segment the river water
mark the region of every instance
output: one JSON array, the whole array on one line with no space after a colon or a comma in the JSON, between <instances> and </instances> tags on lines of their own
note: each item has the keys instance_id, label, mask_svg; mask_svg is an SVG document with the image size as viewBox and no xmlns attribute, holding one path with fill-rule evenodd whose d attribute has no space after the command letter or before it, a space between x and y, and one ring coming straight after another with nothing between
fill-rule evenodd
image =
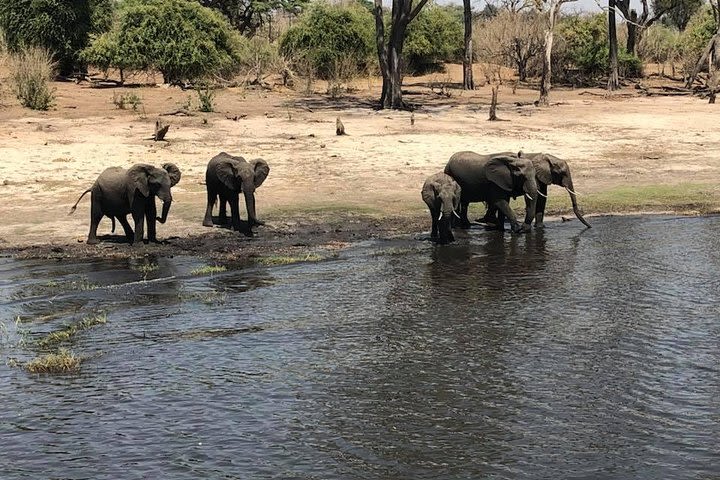
<instances>
[{"instance_id":1,"label":"river water","mask_svg":"<svg viewBox=\"0 0 720 480\"><path fill-rule=\"evenodd\" d=\"M281 479L676 478L717 478L720 466L720 218L610 217L593 219L594 229L584 231L578 223L549 223L545 231L520 236L475 230L457 233L457 243L437 247L419 236L361 244L333 259L317 263L246 269L201 276L191 273L201 262L191 258L151 259L127 262L64 262L0 260L0 440L0 479ZM67 346L85 358L80 374L56 376L30 374L18 365L42 353L37 344L42 335L96 312L106 312L108 322L79 333Z\"/></svg>"}]
</instances>

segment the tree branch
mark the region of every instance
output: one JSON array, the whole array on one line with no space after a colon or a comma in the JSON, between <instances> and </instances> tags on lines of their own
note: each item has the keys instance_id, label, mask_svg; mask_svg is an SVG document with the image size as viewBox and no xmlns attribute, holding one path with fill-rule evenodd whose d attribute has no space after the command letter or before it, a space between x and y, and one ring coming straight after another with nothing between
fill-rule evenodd
<instances>
[{"instance_id":1,"label":"tree branch","mask_svg":"<svg viewBox=\"0 0 720 480\"><path fill-rule=\"evenodd\" d=\"M420 1L416 6L411 12L408 18L408 23L414 19L417 16L428 1L429 0L420 0Z\"/></svg>"}]
</instances>

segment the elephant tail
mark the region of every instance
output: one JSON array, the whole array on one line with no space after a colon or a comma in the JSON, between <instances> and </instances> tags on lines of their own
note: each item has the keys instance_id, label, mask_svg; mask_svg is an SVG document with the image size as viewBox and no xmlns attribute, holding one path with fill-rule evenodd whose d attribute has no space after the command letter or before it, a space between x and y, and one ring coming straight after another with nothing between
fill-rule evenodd
<instances>
[{"instance_id":1,"label":"elephant tail","mask_svg":"<svg viewBox=\"0 0 720 480\"><path fill-rule=\"evenodd\" d=\"M71 209L68 214L69 215L73 214L75 211L79 203L86 194L92 191L92 189L89 189L84 192L81 195L75 204Z\"/></svg>"}]
</instances>

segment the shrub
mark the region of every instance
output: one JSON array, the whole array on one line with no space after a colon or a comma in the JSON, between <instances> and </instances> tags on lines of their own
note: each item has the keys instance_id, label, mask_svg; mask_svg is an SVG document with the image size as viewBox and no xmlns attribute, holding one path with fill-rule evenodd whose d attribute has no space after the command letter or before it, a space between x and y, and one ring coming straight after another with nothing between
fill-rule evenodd
<instances>
[{"instance_id":1,"label":"shrub","mask_svg":"<svg viewBox=\"0 0 720 480\"><path fill-rule=\"evenodd\" d=\"M680 36L679 43L679 53L683 63L683 69L686 74L690 73L701 55L703 50L718 29L714 19L711 8L707 5L692 16L685 29Z\"/></svg>"},{"instance_id":2,"label":"shrub","mask_svg":"<svg viewBox=\"0 0 720 480\"><path fill-rule=\"evenodd\" d=\"M302 65L306 67L312 67L312 71L321 78L329 79L337 62L346 59L353 62L358 72L365 70L373 60L375 52L374 35L374 20L372 14L365 8L356 3L344 5L333 5L323 2L319 2L312 5L306 13L301 16L299 22L284 34L280 42L280 52L292 61L293 65Z\"/></svg>"},{"instance_id":3,"label":"shrub","mask_svg":"<svg viewBox=\"0 0 720 480\"><path fill-rule=\"evenodd\" d=\"M244 71L251 83L258 84L263 82L265 77L269 75L281 72L285 65L284 61L280 55L276 45L271 43L263 37L254 37L250 39L243 37L239 57L240 69Z\"/></svg>"},{"instance_id":4,"label":"shrub","mask_svg":"<svg viewBox=\"0 0 720 480\"><path fill-rule=\"evenodd\" d=\"M464 32L462 11L456 7L439 6L432 4L423 9L420 13L408 26L407 35L404 46L404 54L408 72L421 73L440 70L443 62L455 61L461 58L462 54Z\"/></svg>"},{"instance_id":5,"label":"shrub","mask_svg":"<svg viewBox=\"0 0 720 480\"><path fill-rule=\"evenodd\" d=\"M154 69L162 73L165 84L195 80L215 74L228 73L239 65L242 38L218 12L186 0L124 0L113 22L111 30L95 38L90 46L83 53L83 59L104 69L110 68L144 70Z\"/></svg>"},{"instance_id":6,"label":"shrub","mask_svg":"<svg viewBox=\"0 0 720 480\"><path fill-rule=\"evenodd\" d=\"M198 107L199 111L209 113L214 111L214 102L215 94L211 88L206 85L201 86L196 86L196 94L197 92L199 106Z\"/></svg>"},{"instance_id":7,"label":"shrub","mask_svg":"<svg viewBox=\"0 0 720 480\"><path fill-rule=\"evenodd\" d=\"M78 52L86 46L91 25L91 10L88 0L0 0L0 28L4 32L9 49L16 53L25 48L36 46L49 50L58 60L61 74L70 74L78 64Z\"/></svg>"},{"instance_id":8,"label":"shrub","mask_svg":"<svg viewBox=\"0 0 720 480\"><path fill-rule=\"evenodd\" d=\"M54 104L54 96L49 84L56 66L49 52L42 48L34 47L9 56L10 77L13 91L23 106L35 110L47 110Z\"/></svg>"},{"instance_id":9,"label":"shrub","mask_svg":"<svg viewBox=\"0 0 720 480\"><path fill-rule=\"evenodd\" d=\"M113 103L118 109L125 110L129 105L133 111L137 111L138 107L143 103L141 97L134 93L124 93L119 95L113 93Z\"/></svg>"},{"instance_id":10,"label":"shrub","mask_svg":"<svg viewBox=\"0 0 720 480\"><path fill-rule=\"evenodd\" d=\"M668 62L673 62L677 57L679 45L680 35L676 29L662 25L656 24L650 27L643 35L637 49L639 57L646 61L661 64Z\"/></svg>"}]
</instances>

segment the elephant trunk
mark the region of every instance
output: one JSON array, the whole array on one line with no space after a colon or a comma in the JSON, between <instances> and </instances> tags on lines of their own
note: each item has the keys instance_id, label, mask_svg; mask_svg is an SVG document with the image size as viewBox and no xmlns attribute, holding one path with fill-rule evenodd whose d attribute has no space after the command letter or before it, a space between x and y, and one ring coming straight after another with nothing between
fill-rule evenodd
<instances>
[{"instance_id":1,"label":"elephant trunk","mask_svg":"<svg viewBox=\"0 0 720 480\"><path fill-rule=\"evenodd\" d=\"M569 176L566 181L563 182L563 185L567 190L570 197L574 213L579 220L588 228L592 228L590 224L585 220L580 212L573 186L572 180Z\"/></svg>"},{"instance_id":2,"label":"elephant trunk","mask_svg":"<svg viewBox=\"0 0 720 480\"><path fill-rule=\"evenodd\" d=\"M250 228L257 223L256 217L255 202L254 191L245 191L244 194L247 211L248 217L248 224Z\"/></svg>"},{"instance_id":3,"label":"elephant trunk","mask_svg":"<svg viewBox=\"0 0 720 480\"><path fill-rule=\"evenodd\" d=\"M163 202L163 206L161 216L156 220L163 224L167 221L167 219L170 209L172 201L170 200L171 201L167 201Z\"/></svg>"}]
</instances>

